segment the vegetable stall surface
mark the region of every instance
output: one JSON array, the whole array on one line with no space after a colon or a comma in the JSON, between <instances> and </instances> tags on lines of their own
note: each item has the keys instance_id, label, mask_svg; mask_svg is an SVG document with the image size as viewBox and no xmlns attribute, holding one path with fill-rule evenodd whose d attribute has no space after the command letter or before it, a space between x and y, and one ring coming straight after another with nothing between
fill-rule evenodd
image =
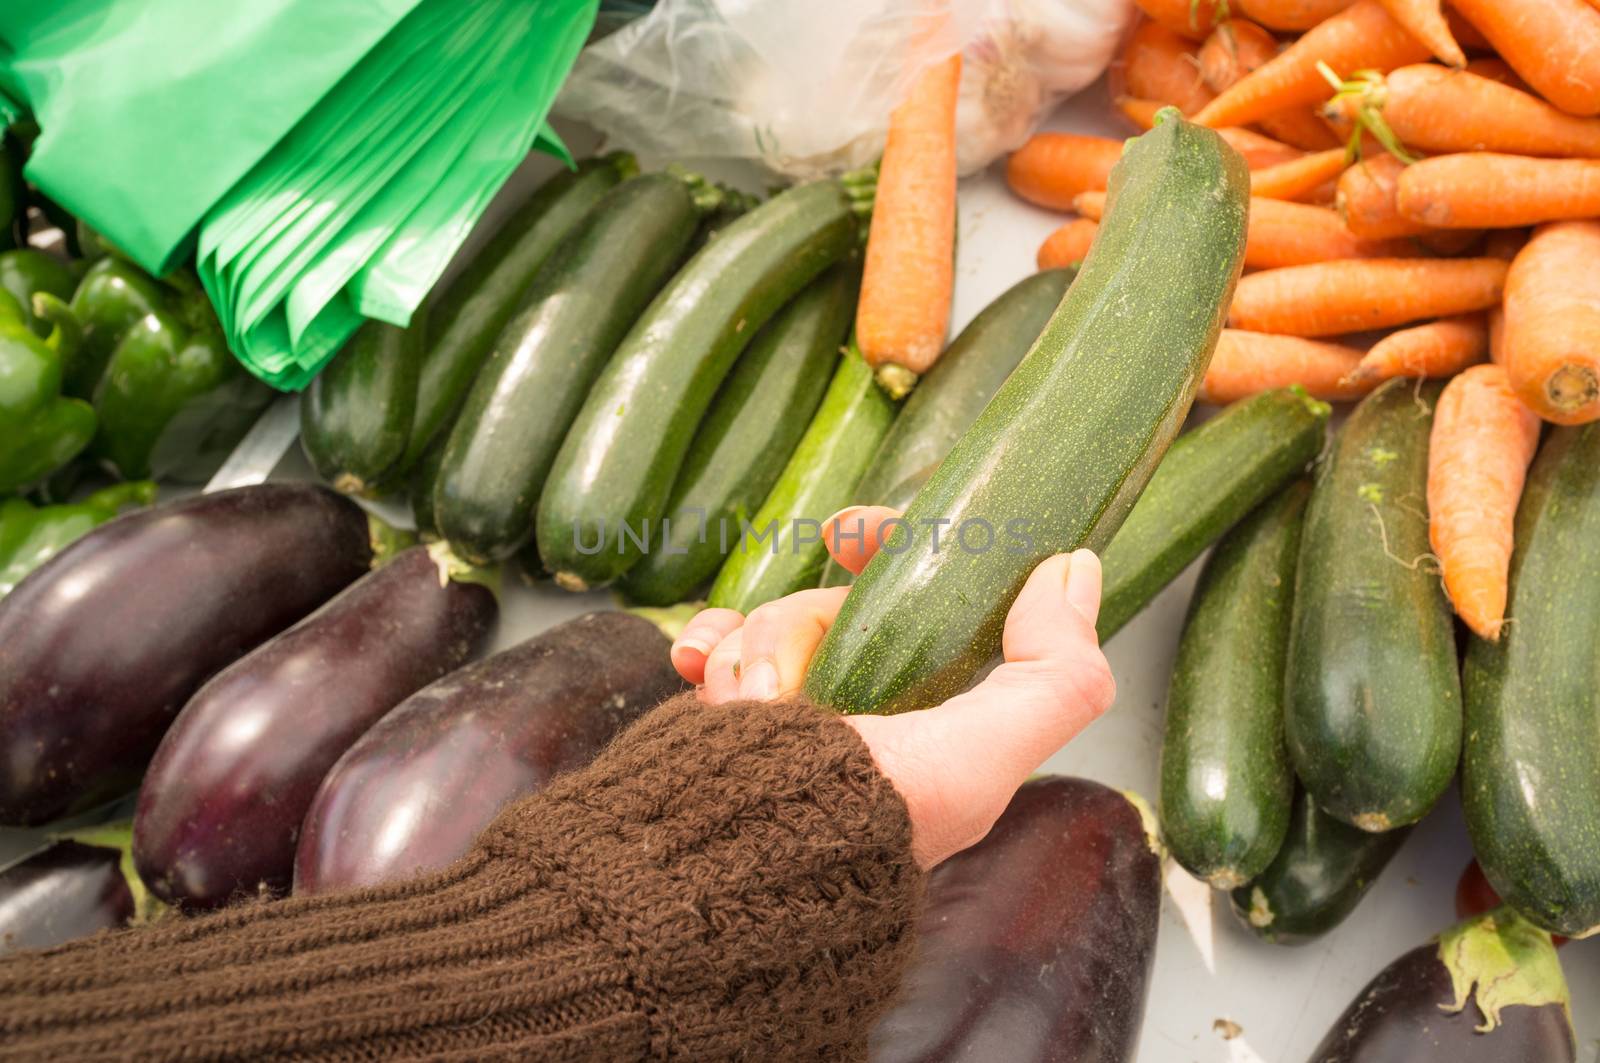
<instances>
[{"instance_id":1,"label":"vegetable stall surface","mask_svg":"<svg viewBox=\"0 0 1600 1063\"><path fill-rule=\"evenodd\" d=\"M985 839L937 867L930 875L916 958L894 1003L874 1029L869 1052L874 1063L940 1063L982 1059L1026 1063L1134 1063L1155 951L1161 899L1161 863L1142 806L1132 797L1090 780L1045 775L1023 785Z\"/></svg>"},{"instance_id":2,"label":"vegetable stall surface","mask_svg":"<svg viewBox=\"0 0 1600 1063\"><path fill-rule=\"evenodd\" d=\"M617 732L683 686L668 659L669 640L650 622L619 611L587 614L435 681L389 712L343 755L324 780L305 819L295 859L294 893L319 893L401 879L444 866L463 854L504 805L537 791L557 773L586 765Z\"/></svg>"},{"instance_id":3,"label":"vegetable stall surface","mask_svg":"<svg viewBox=\"0 0 1600 1063\"><path fill-rule=\"evenodd\" d=\"M1309 484L1300 479L1266 502L1222 539L1205 566L1185 620L1167 703L1158 806L1163 836L1179 865L1219 889L1233 889L1259 876L1278 854L1288 829L1295 783L1283 742L1284 668L1301 531Z\"/></svg>"},{"instance_id":4,"label":"vegetable stall surface","mask_svg":"<svg viewBox=\"0 0 1600 1063\"><path fill-rule=\"evenodd\" d=\"M284 893L289 887L300 826L323 778L339 756L387 711L419 689L470 660L491 634L498 607L490 588L461 578L460 564L441 550L416 546L397 554L298 624L243 657L208 682L181 711L159 747L141 785L134 825L133 853L141 878L165 901L187 907L220 907L237 898Z\"/></svg>"},{"instance_id":5,"label":"vegetable stall surface","mask_svg":"<svg viewBox=\"0 0 1600 1063\"><path fill-rule=\"evenodd\" d=\"M301 618L367 571L372 558L368 517L354 503L326 488L302 483L271 483L199 496L128 514L85 535L29 576L0 602L0 749L0 825L35 825L106 800L130 788L174 717L205 679Z\"/></svg>"},{"instance_id":6,"label":"vegetable stall surface","mask_svg":"<svg viewBox=\"0 0 1600 1063\"><path fill-rule=\"evenodd\" d=\"M1405 953L1378 973L1352 1002L1311 1055L1308 1063L1575 1063L1577 1055L1570 1015L1570 992L1549 935L1502 908L1449 928L1434 941Z\"/></svg>"},{"instance_id":7,"label":"vegetable stall surface","mask_svg":"<svg viewBox=\"0 0 1600 1063\"><path fill-rule=\"evenodd\" d=\"M1216 136L1173 115L1131 144L1113 176L1111 202L1100 238L1072 287L1031 351L915 499L904 520L856 582L811 664L805 687L815 702L849 712L901 711L933 704L959 691L998 648L1004 616L1030 570L1045 556L1082 545L1104 548L1182 424L1213 350L1242 260L1248 177L1243 161ZM923 521L945 521L957 534L991 532L990 549L950 547L934 552ZM1009 534L1011 551L994 543Z\"/></svg>"},{"instance_id":8,"label":"vegetable stall surface","mask_svg":"<svg viewBox=\"0 0 1600 1063\"><path fill-rule=\"evenodd\" d=\"M1317 472L1301 544L1287 672L1286 729L1288 747L1299 778L1324 811L1365 830L1385 831L1417 821L1433 806L1453 778L1461 750L1462 712L1453 619L1431 559L1426 506L1428 439L1440 386L1394 379L1366 398L1341 428Z\"/></svg>"},{"instance_id":9,"label":"vegetable stall surface","mask_svg":"<svg viewBox=\"0 0 1600 1063\"><path fill-rule=\"evenodd\" d=\"M541 559L563 589L576 590L611 583L637 561L655 534L694 434L717 389L746 345L772 315L824 270L859 246L856 202L842 180L820 180L786 190L726 226L678 272L633 325L595 383L556 456L538 503L536 538Z\"/></svg>"},{"instance_id":10,"label":"vegetable stall surface","mask_svg":"<svg viewBox=\"0 0 1600 1063\"><path fill-rule=\"evenodd\" d=\"M1595 754L1596 721L1600 713L1600 614L1593 588L1600 573L1600 424L1553 430L1535 460L1517 517L1506 624L1498 641L1471 640L1465 666L1467 738L1463 760L1462 794L1473 846L1487 878L1505 901L1547 930L1578 938L1600 929L1600 758Z\"/></svg>"}]
</instances>

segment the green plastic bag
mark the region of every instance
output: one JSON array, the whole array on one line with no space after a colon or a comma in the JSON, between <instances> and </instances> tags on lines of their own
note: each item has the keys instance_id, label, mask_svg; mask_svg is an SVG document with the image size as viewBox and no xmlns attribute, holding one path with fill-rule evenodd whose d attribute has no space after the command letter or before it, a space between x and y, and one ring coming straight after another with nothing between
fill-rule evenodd
<instances>
[{"instance_id":1,"label":"green plastic bag","mask_svg":"<svg viewBox=\"0 0 1600 1063\"><path fill-rule=\"evenodd\" d=\"M188 255L196 225L208 208L266 155L337 82L419 3L415 0L256 0L244 4L204 0L56 0L0 3L0 38L6 49L6 84L32 112L41 129L26 168L28 178L150 271L163 274Z\"/></svg>"},{"instance_id":2,"label":"green plastic bag","mask_svg":"<svg viewBox=\"0 0 1600 1063\"><path fill-rule=\"evenodd\" d=\"M511 172L532 148L572 160L545 120L551 103L594 22L598 0L258 0L244 6L204 0L67 0L48 10L16 11L0 0L0 109L8 96L31 110L44 131L26 172L33 181L147 268L161 272L190 255L234 353L258 377L286 391L302 388L368 316L405 325Z\"/></svg>"}]
</instances>

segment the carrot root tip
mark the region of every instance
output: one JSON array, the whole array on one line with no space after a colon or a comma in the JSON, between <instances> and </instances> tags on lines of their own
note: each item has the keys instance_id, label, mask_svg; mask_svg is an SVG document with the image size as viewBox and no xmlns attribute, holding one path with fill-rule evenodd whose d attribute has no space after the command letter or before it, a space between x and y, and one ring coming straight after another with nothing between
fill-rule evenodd
<instances>
[{"instance_id":1,"label":"carrot root tip","mask_svg":"<svg viewBox=\"0 0 1600 1063\"><path fill-rule=\"evenodd\" d=\"M1573 412L1586 408L1600 399L1600 380L1591 367L1571 363L1564 365L1546 380L1546 395L1553 407L1564 412Z\"/></svg>"},{"instance_id":2,"label":"carrot root tip","mask_svg":"<svg viewBox=\"0 0 1600 1063\"><path fill-rule=\"evenodd\" d=\"M878 367L875 374L879 386L893 399L897 401L904 398L916 385L919 379L918 374L903 366L891 363L887 363Z\"/></svg>"}]
</instances>

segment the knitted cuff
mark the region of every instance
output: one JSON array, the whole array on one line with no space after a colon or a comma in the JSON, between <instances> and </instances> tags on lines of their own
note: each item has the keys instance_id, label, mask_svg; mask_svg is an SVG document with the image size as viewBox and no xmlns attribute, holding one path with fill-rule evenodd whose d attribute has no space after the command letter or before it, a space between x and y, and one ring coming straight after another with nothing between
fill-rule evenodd
<instances>
[{"instance_id":1,"label":"knitted cuff","mask_svg":"<svg viewBox=\"0 0 1600 1063\"><path fill-rule=\"evenodd\" d=\"M538 801L507 810L483 841L489 849L555 876L594 932L621 958L648 1024L652 1055L658 1058L840 1059L858 1057L870 1027L897 985L911 951L923 877L913 861L906 807L853 729L798 697L772 703L740 702L708 708L689 694L668 701L619 738L587 771L554 781Z\"/></svg>"}]
</instances>

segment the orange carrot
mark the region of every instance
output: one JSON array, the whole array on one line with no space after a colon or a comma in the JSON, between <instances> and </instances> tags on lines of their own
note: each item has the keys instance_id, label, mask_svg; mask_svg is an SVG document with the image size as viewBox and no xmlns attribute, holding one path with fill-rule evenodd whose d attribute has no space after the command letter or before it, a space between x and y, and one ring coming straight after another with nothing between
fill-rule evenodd
<instances>
[{"instance_id":1,"label":"orange carrot","mask_svg":"<svg viewBox=\"0 0 1600 1063\"><path fill-rule=\"evenodd\" d=\"M1600 13L1582 0L1452 0L1454 7L1484 34L1500 56L1545 99L1570 114L1588 116L1600 114Z\"/></svg>"},{"instance_id":2,"label":"orange carrot","mask_svg":"<svg viewBox=\"0 0 1600 1063\"><path fill-rule=\"evenodd\" d=\"M962 56L958 53L925 69L891 116L875 194L855 325L859 347L868 364L878 368L890 393L912 385L906 374L920 374L930 369L943 349L952 298L956 207L956 108Z\"/></svg>"},{"instance_id":3,"label":"orange carrot","mask_svg":"<svg viewBox=\"0 0 1600 1063\"><path fill-rule=\"evenodd\" d=\"M1490 53L1495 49L1479 29L1460 14L1455 8L1451 6L1445 13L1447 25L1453 37L1466 52Z\"/></svg>"},{"instance_id":4,"label":"orange carrot","mask_svg":"<svg viewBox=\"0 0 1600 1063\"><path fill-rule=\"evenodd\" d=\"M1105 188L1110 172L1123 153L1124 142L1116 139L1063 133L1036 133L1008 159L1006 173L1007 181L1013 191L1024 199L1041 206L1062 210L1071 209L1073 198L1080 192Z\"/></svg>"},{"instance_id":5,"label":"orange carrot","mask_svg":"<svg viewBox=\"0 0 1600 1063\"><path fill-rule=\"evenodd\" d=\"M1353 0L1235 0L1239 9L1256 22L1278 30L1308 30L1351 6Z\"/></svg>"},{"instance_id":6,"label":"orange carrot","mask_svg":"<svg viewBox=\"0 0 1600 1063\"><path fill-rule=\"evenodd\" d=\"M1427 489L1430 542L1442 568L1445 589L1458 615L1480 638L1497 641L1503 628L1516 513L1528 469L1538 447L1540 420L1516 398L1503 367L1479 364L1449 382L1437 404L1430 436Z\"/></svg>"},{"instance_id":7,"label":"orange carrot","mask_svg":"<svg viewBox=\"0 0 1600 1063\"><path fill-rule=\"evenodd\" d=\"M1302 158L1305 153L1286 144L1243 127L1224 127L1215 130L1226 142L1243 156L1249 168L1255 169L1272 166ZM1164 105L1158 102L1129 97L1119 97L1116 101L1117 108L1141 130L1153 128L1155 115Z\"/></svg>"},{"instance_id":8,"label":"orange carrot","mask_svg":"<svg viewBox=\"0 0 1600 1063\"><path fill-rule=\"evenodd\" d=\"M1343 148L1335 148L1251 172L1251 193L1254 197L1282 200L1301 200L1313 195L1324 186L1336 180L1347 167L1347 154Z\"/></svg>"},{"instance_id":9,"label":"orange carrot","mask_svg":"<svg viewBox=\"0 0 1600 1063\"><path fill-rule=\"evenodd\" d=\"M1442 378L1452 376L1484 360L1488 352L1488 330L1484 314L1475 313L1450 317L1393 332L1379 340L1367 353L1351 376L1354 382L1377 384L1394 377Z\"/></svg>"},{"instance_id":10,"label":"orange carrot","mask_svg":"<svg viewBox=\"0 0 1600 1063\"><path fill-rule=\"evenodd\" d=\"M1519 398L1541 417L1559 424L1574 425L1600 420L1600 267L1600 220L1562 222L1540 226L1512 264L1505 292L1504 357L1511 384Z\"/></svg>"},{"instance_id":11,"label":"orange carrot","mask_svg":"<svg viewBox=\"0 0 1600 1063\"><path fill-rule=\"evenodd\" d=\"M1345 170L1338 179L1335 206L1352 233L1366 239L1385 239L1415 235L1429 231L1429 227L1401 215L1396 200L1399 178L1406 165L1387 153L1369 155Z\"/></svg>"},{"instance_id":12,"label":"orange carrot","mask_svg":"<svg viewBox=\"0 0 1600 1063\"><path fill-rule=\"evenodd\" d=\"M1207 87L1216 92L1222 92L1276 56L1279 50L1277 39L1259 26L1244 19L1231 19L1218 27L1201 47L1198 58L1202 77ZM1327 149L1338 144L1339 140L1323 121L1307 108L1296 108L1263 117L1258 123L1268 135L1296 147L1312 150Z\"/></svg>"},{"instance_id":13,"label":"orange carrot","mask_svg":"<svg viewBox=\"0 0 1600 1063\"><path fill-rule=\"evenodd\" d=\"M1365 105L1379 110L1391 130L1409 148L1436 153L1491 151L1523 155L1600 158L1600 118L1580 118L1564 113L1535 96L1465 71L1450 71L1433 64L1420 64L1395 69L1381 82L1374 82Z\"/></svg>"},{"instance_id":14,"label":"orange carrot","mask_svg":"<svg viewBox=\"0 0 1600 1063\"><path fill-rule=\"evenodd\" d=\"M1524 92L1531 92L1530 87L1503 60L1496 56L1488 56L1471 59L1467 64L1465 70L1478 76L1490 79Z\"/></svg>"},{"instance_id":15,"label":"orange carrot","mask_svg":"<svg viewBox=\"0 0 1600 1063\"><path fill-rule=\"evenodd\" d=\"M1036 257L1037 266L1041 270L1060 268L1079 263L1086 257L1098 231L1098 222L1087 218L1078 218L1066 223L1052 233L1040 247Z\"/></svg>"},{"instance_id":16,"label":"orange carrot","mask_svg":"<svg viewBox=\"0 0 1600 1063\"><path fill-rule=\"evenodd\" d=\"M1470 259L1376 259L1333 261L1265 271L1244 276L1238 283L1229 321L1236 328L1308 337L1326 336L1395 326L1423 319L1484 310L1501 300L1508 264L1498 259Z\"/></svg>"},{"instance_id":17,"label":"orange carrot","mask_svg":"<svg viewBox=\"0 0 1600 1063\"><path fill-rule=\"evenodd\" d=\"M1443 13L1441 0L1380 0L1393 19L1429 48L1435 56L1450 66L1460 68L1466 65L1466 57L1461 47L1452 34Z\"/></svg>"},{"instance_id":18,"label":"orange carrot","mask_svg":"<svg viewBox=\"0 0 1600 1063\"><path fill-rule=\"evenodd\" d=\"M1298 385L1317 398L1330 401L1357 399L1372 388L1368 385L1345 382L1362 357L1360 349L1290 336L1263 334L1228 328L1222 331L1200 391L1202 401L1224 405L1275 388Z\"/></svg>"},{"instance_id":19,"label":"orange carrot","mask_svg":"<svg viewBox=\"0 0 1600 1063\"><path fill-rule=\"evenodd\" d=\"M1510 228L1558 220L1600 216L1600 160L1535 158L1492 153L1466 153L1430 158L1406 168L1398 180L1395 203L1402 217L1437 228Z\"/></svg>"},{"instance_id":20,"label":"orange carrot","mask_svg":"<svg viewBox=\"0 0 1600 1063\"><path fill-rule=\"evenodd\" d=\"M1228 0L1136 0L1138 8L1148 17L1172 32L1197 40L1203 40L1217 23L1222 19Z\"/></svg>"},{"instance_id":21,"label":"orange carrot","mask_svg":"<svg viewBox=\"0 0 1600 1063\"><path fill-rule=\"evenodd\" d=\"M1414 256L1419 252L1412 244L1400 241L1361 241L1351 234L1335 211L1311 205L1253 197L1250 204L1248 230L1244 262L1247 267L1266 269L1351 258L1393 258ZM1074 207L1083 217L1098 220L1102 217L1106 198L1103 192L1087 192L1075 198Z\"/></svg>"},{"instance_id":22,"label":"orange carrot","mask_svg":"<svg viewBox=\"0 0 1600 1063\"><path fill-rule=\"evenodd\" d=\"M1530 233L1521 229L1498 229L1489 231L1483 251L1484 256L1499 258L1508 262L1512 262L1527 242ZM1489 351L1490 360L1496 364L1504 365L1504 301L1491 309L1487 312Z\"/></svg>"},{"instance_id":23,"label":"orange carrot","mask_svg":"<svg viewBox=\"0 0 1600 1063\"><path fill-rule=\"evenodd\" d=\"M1213 94L1202 81L1192 42L1153 21L1144 21L1130 36L1112 70L1114 92L1177 107L1187 115L1195 113L1211 101Z\"/></svg>"},{"instance_id":24,"label":"orange carrot","mask_svg":"<svg viewBox=\"0 0 1600 1063\"><path fill-rule=\"evenodd\" d=\"M1319 104L1332 94L1317 65L1321 62L1342 74L1368 69L1385 71L1427 59L1428 50L1393 20L1377 0L1362 0L1314 27L1276 57L1222 93L1196 116L1196 121L1211 127L1246 124L1286 109Z\"/></svg>"}]
</instances>

